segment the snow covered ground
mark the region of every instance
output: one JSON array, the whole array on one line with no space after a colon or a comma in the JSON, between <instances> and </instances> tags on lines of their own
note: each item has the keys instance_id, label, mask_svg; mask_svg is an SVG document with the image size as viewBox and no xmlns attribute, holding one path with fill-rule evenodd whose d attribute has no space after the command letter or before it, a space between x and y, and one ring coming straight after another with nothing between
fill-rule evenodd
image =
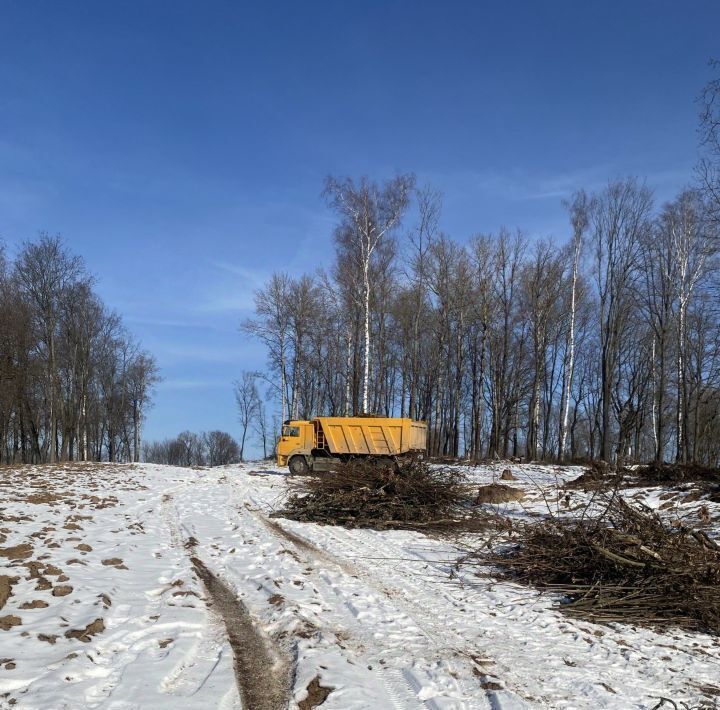
<instances>
[{"instance_id":1,"label":"snow covered ground","mask_svg":"<svg viewBox=\"0 0 720 710\"><path fill-rule=\"evenodd\" d=\"M193 470L151 465L70 465L0 468L0 708L241 708L245 700L285 692L291 708L300 707L349 708L654 708L663 696L692 707L720 707L720 643L713 636L579 622L556 611L552 599L520 586L495 581L487 570L455 564L463 550L451 543L410 532L381 532L305 524L269 517L285 495L285 474L272 465L255 463L209 470ZM498 507L517 516L541 515L559 504L557 485L580 474L580 469L515 464L511 467L527 499ZM654 489L630 489L627 494L674 515L704 516L713 535L720 531L720 506ZM470 469L476 482L491 482L505 466ZM572 492L570 507L584 495Z\"/></svg>"}]
</instances>

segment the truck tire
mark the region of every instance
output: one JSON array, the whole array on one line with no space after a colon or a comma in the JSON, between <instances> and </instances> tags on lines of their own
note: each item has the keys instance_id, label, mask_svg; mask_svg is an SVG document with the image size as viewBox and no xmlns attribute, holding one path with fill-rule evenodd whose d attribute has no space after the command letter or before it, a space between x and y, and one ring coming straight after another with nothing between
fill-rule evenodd
<instances>
[{"instance_id":1,"label":"truck tire","mask_svg":"<svg viewBox=\"0 0 720 710\"><path fill-rule=\"evenodd\" d=\"M291 475L303 475L308 473L309 467L307 462L304 456L296 455L291 457L288 464Z\"/></svg>"}]
</instances>

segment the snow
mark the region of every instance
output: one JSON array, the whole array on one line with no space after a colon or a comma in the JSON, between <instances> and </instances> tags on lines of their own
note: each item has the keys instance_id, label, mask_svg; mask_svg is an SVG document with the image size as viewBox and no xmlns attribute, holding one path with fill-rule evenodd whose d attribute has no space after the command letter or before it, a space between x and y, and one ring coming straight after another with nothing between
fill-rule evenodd
<instances>
[{"instance_id":1,"label":"snow","mask_svg":"<svg viewBox=\"0 0 720 710\"><path fill-rule=\"evenodd\" d=\"M322 708L356 708L653 708L661 696L693 706L711 707L720 676L720 643L709 635L577 621L560 613L549 596L492 578L492 571L455 563L465 550L462 545L407 531L350 530L267 517L285 496L285 474L273 465L255 463L214 469L192 470L153 465L67 465L0 469L2 549L29 542L35 548L27 559L0 558L0 573L19 578L0 616L17 615L22 623L0 632L0 707L43 708L242 708L225 627L193 569L194 554L242 601L263 636L286 652L295 664L291 708L304 698L313 677L332 690ZM497 480L502 470L509 467L527 493L524 501L497 506L504 513L525 519L564 509L557 485L582 473L580 468L504 464L467 470L477 484ZM652 489L630 489L627 494L670 515L697 516L701 505L711 506L712 532L717 533L719 507ZM66 632L83 629L100 618L105 629L83 640L65 637ZM31 579L30 561L56 566L69 579L61 583L42 566ZM72 585L72 593L54 597L51 589L36 589L41 576L53 586ZM583 502L585 494L573 490L568 508ZM22 609L24 602L46 601L47 607Z\"/></svg>"}]
</instances>

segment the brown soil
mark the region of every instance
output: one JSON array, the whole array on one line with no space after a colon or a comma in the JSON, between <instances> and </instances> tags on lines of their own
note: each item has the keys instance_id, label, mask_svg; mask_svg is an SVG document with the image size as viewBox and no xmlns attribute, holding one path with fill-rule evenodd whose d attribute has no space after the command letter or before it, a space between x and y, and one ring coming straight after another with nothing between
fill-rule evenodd
<instances>
[{"instance_id":1,"label":"brown soil","mask_svg":"<svg viewBox=\"0 0 720 710\"><path fill-rule=\"evenodd\" d=\"M38 638L39 640L47 642L51 644L55 644L58 637L57 635L38 634Z\"/></svg>"},{"instance_id":2,"label":"brown soil","mask_svg":"<svg viewBox=\"0 0 720 710\"><path fill-rule=\"evenodd\" d=\"M12 560L25 559L31 556L33 552L33 546L27 543L22 543L17 545L5 548L0 548L0 557L5 557Z\"/></svg>"},{"instance_id":3,"label":"brown soil","mask_svg":"<svg viewBox=\"0 0 720 710\"><path fill-rule=\"evenodd\" d=\"M83 629L68 630L65 634L65 638L74 638L86 643L90 641L93 635L99 634L105 630L103 619L99 618L89 624Z\"/></svg>"},{"instance_id":4,"label":"brown soil","mask_svg":"<svg viewBox=\"0 0 720 710\"><path fill-rule=\"evenodd\" d=\"M12 585L17 582L19 578L0 575L0 609L2 609L11 595L12 593Z\"/></svg>"},{"instance_id":5,"label":"brown soil","mask_svg":"<svg viewBox=\"0 0 720 710\"><path fill-rule=\"evenodd\" d=\"M90 545L83 543L80 544L76 546L76 550L77 549L84 552L89 552L93 549Z\"/></svg>"},{"instance_id":6,"label":"brown soil","mask_svg":"<svg viewBox=\"0 0 720 710\"><path fill-rule=\"evenodd\" d=\"M488 503L495 504L521 500L526 496L523 490L515 488L502 484L493 483L492 484L479 487L475 501L476 504Z\"/></svg>"},{"instance_id":7,"label":"brown soil","mask_svg":"<svg viewBox=\"0 0 720 710\"><path fill-rule=\"evenodd\" d=\"M502 479L500 480L517 480L517 478L515 477L510 469L505 469L502 473L500 478Z\"/></svg>"},{"instance_id":8,"label":"brown soil","mask_svg":"<svg viewBox=\"0 0 720 710\"><path fill-rule=\"evenodd\" d=\"M0 617L0 630L6 631L15 626L21 625L21 619L14 615L9 615Z\"/></svg>"},{"instance_id":9,"label":"brown soil","mask_svg":"<svg viewBox=\"0 0 720 710\"><path fill-rule=\"evenodd\" d=\"M19 608L22 609L27 609L44 608L48 607L48 603L42 600L32 600L34 601L29 601L22 604Z\"/></svg>"},{"instance_id":10,"label":"brown soil","mask_svg":"<svg viewBox=\"0 0 720 710\"><path fill-rule=\"evenodd\" d=\"M112 566L117 569L121 569L128 570L127 566L124 565L124 561L120 558L108 558L110 559L102 560L102 564L106 566Z\"/></svg>"},{"instance_id":11,"label":"brown soil","mask_svg":"<svg viewBox=\"0 0 720 710\"><path fill-rule=\"evenodd\" d=\"M73 587L69 585L58 585L52 590L52 595L56 597L60 597L68 595L73 592Z\"/></svg>"},{"instance_id":12,"label":"brown soil","mask_svg":"<svg viewBox=\"0 0 720 710\"><path fill-rule=\"evenodd\" d=\"M35 504L43 504L54 503L59 500L64 499L62 495L47 493L39 493L35 494L28 495L24 500L24 502Z\"/></svg>"},{"instance_id":13,"label":"brown soil","mask_svg":"<svg viewBox=\"0 0 720 710\"><path fill-rule=\"evenodd\" d=\"M310 710L323 704L334 688L321 686L319 674L311 680L307 687L307 697L298 703L299 710Z\"/></svg>"},{"instance_id":14,"label":"brown soil","mask_svg":"<svg viewBox=\"0 0 720 710\"><path fill-rule=\"evenodd\" d=\"M39 579L41 576L40 572L44 567L43 563L33 560L23 564L30 572L29 579Z\"/></svg>"},{"instance_id":15,"label":"brown soil","mask_svg":"<svg viewBox=\"0 0 720 710\"><path fill-rule=\"evenodd\" d=\"M291 688L292 667L282 650L260 634L246 608L230 589L209 570L199 558L193 556L191 560L198 576L202 581L213 603L214 610L218 612L224 621L228 637L234 656L235 675L244 706L253 710L284 710L288 706Z\"/></svg>"}]
</instances>

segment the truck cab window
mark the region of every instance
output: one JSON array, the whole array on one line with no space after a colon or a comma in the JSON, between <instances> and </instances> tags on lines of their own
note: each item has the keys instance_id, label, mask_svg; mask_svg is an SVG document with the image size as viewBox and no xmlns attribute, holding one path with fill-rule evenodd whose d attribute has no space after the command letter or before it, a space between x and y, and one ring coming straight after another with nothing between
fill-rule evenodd
<instances>
[{"instance_id":1,"label":"truck cab window","mask_svg":"<svg viewBox=\"0 0 720 710\"><path fill-rule=\"evenodd\" d=\"M285 437L299 437L300 433L300 428L296 426L284 426L282 430L282 435Z\"/></svg>"}]
</instances>

